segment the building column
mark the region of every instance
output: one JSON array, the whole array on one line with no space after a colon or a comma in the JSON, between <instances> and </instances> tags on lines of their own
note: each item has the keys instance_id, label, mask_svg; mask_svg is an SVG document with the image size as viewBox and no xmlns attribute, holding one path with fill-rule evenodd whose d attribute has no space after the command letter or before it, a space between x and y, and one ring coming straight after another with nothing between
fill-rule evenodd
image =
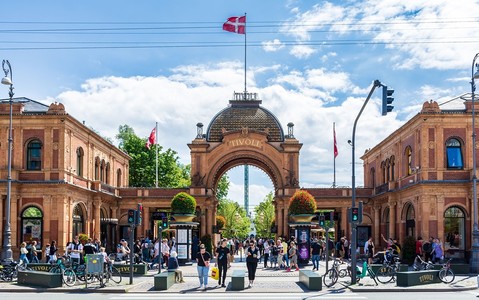
<instances>
[{"instance_id":1,"label":"building column","mask_svg":"<svg viewBox=\"0 0 479 300\"><path fill-rule=\"evenodd\" d=\"M283 211L280 205L278 203L276 206L275 218L278 231L277 230L277 235L278 237L283 235Z\"/></svg>"},{"instance_id":2,"label":"building column","mask_svg":"<svg viewBox=\"0 0 479 300\"><path fill-rule=\"evenodd\" d=\"M421 221L421 230L423 231L418 234L423 237L424 240L428 240L430 233L430 196L426 195L427 196L422 196L419 201L419 203L421 207L422 214L421 215L422 220Z\"/></svg>"},{"instance_id":3,"label":"building column","mask_svg":"<svg viewBox=\"0 0 479 300\"><path fill-rule=\"evenodd\" d=\"M199 238L200 238L207 233L206 230L206 217L207 209L202 209L201 212L201 218L200 216L201 222L200 220L201 224L200 234Z\"/></svg>"},{"instance_id":4,"label":"building column","mask_svg":"<svg viewBox=\"0 0 479 300\"><path fill-rule=\"evenodd\" d=\"M42 246L43 246L47 243L51 243L49 242L55 239L53 237L57 234L52 232L51 228L51 224L52 216L58 216L57 214L53 214L52 211L53 210L52 203L52 196L48 195L49 196L45 195L43 197L43 220L42 218L43 226L42 238L43 236ZM45 213L48 212L50 213Z\"/></svg>"},{"instance_id":5,"label":"building column","mask_svg":"<svg viewBox=\"0 0 479 300\"><path fill-rule=\"evenodd\" d=\"M372 234L374 240L373 241L375 245L380 245L380 219L381 207L379 206L375 206L373 207L374 213L374 231Z\"/></svg>"},{"instance_id":6,"label":"building column","mask_svg":"<svg viewBox=\"0 0 479 300\"><path fill-rule=\"evenodd\" d=\"M148 230L151 230L150 225L150 208L148 207L143 206L142 220L142 224L143 232L142 234L140 233L140 237L143 234L147 238L147 234Z\"/></svg>"},{"instance_id":7,"label":"building column","mask_svg":"<svg viewBox=\"0 0 479 300\"><path fill-rule=\"evenodd\" d=\"M350 239L352 232L351 234L350 229L348 226L348 211L347 207L341 207L341 229L344 230L344 235L348 237L348 240L352 240ZM335 243L340 237L341 239L341 231L340 233L338 229L338 232L335 233Z\"/></svg>"},{"instance_id":8,"label":"building column","mask_svg":"<svg viewBox=\"0 0 479 300\"><path fill-rule=\"evenodd\" d=\"M389 229L389 237L385 237L388 238L396 238L396 218L397 214L396 207L396 202L390 202L389 205L390 212Z\"/></svg>"},{"instance_id":9,"label":"building column","mask_svg":"<svg viewBox=\"0 0 479 300\"><path fill-rule=\"evenodd\" d=\"M444 205L444 196L442 195L437 195L437 213L436 217L437 227L438 230L437 235L440 239L443 244L445 239L444 233L444 210L445 212Z\"/></svg>"},{"instance_id":10,"label":"building column","mask_svg":"<svg viewBox=\"0 0 479 300\"><path fill-rule=\"evenodd\" d=\"M284 207L283 210L283 214L282 212L283 218L283 236L287 238L288 238L289 234L289 207Z\"/></svg>"},{"instance_id":11,"label":"building column","mask_svg":"<svg viewBox=\"0 0 479 300\"><path fill-rule=\"evenodd\" d=\"M100 219L101 205L101 197L95 197L93 201L93 233L90 237L93 239L98 238L96 239L100 240L101 234L101 223Z\"/></svg>"}]
</instances>

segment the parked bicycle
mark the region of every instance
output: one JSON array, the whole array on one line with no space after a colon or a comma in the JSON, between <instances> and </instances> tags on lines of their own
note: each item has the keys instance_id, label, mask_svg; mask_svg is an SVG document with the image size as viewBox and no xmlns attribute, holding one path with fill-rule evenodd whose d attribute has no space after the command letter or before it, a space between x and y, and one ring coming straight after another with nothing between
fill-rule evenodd
<instances>
[{"instance_id":1,"label":"parked bicycle","mask_svg":"<svg viewBox=\"0 0 479 300\"><path fill-rule=\"evenodd\" d=\"M56 264L50 269L50 273L60 273L62 276L62 280L65 285L70 286L74 286L76 282L77 278L77 277L72 267L72 263L70 258L67 256L63 256L58 259L57 258Z\"/></svg>"},{"instance_id":2,"label":"parked bicycle","mask_svg":"<svg viewBox=\"0 0 479 300\"><path fill-rule=\"evenodd\" d=\"M451 264L452 258L450 258L447 262L443 264L442 268L440 270L438 275L440 280L445 283L449 283L453 282L455 278L455 274L451 268Z\"/></svg>"},{"instance_id":3,"label":"parked bicycle","mask_svg":"<svg viewBox=\"0 0 479 300\"><path fill-rule=\"evenodd\" d=\"M12 281L16 279L18 275L18 271L31 270L22 260L18 261L5 261L5 260L1 262L0 267L0 280L7 281Z\"/></svg>"},{"instance_id":4,"label":"parked bicycle","mask_svg":"<svg viewBox=\"0 0 479 300\"><path fill-rule=\"evenodd\" d=\"M379 282L384 283L388 283L392 281L394 282L396 280L397 272L399 271L400 267L400 258L397 256L391 256L384 260L383 264L379 269L376 274L376 277Z\"/></svg>"},{"instance_id":5,"label":"parked bicycle","mask_svg":"<svg viewBox=\"0 0 479 300\"><path fill-rule=\"evenodd\" d=\"M341 262L338 258L334 258L333 263L333 264L330 269L329 268L323 276L323 282L326 287L332 287L337 282L338 278L342 278L348 275L348 271L347 270L343 268L343 269L340 268Z\"/></svg>"},{"instance_id":6,"label":"parked bicycle","mask_svg":"<svg viewBox=\"0 0 479 300\"><path fill-rule=\"evenodd\" d=\"M417 255L414 261L413 266L413 270L417 271L422 270L430 270L434 269L434 265L431 261L427 262L422 259L420 255Z\"/></svg>"},{"instance_id":7,"label":"parked bicycle","mask_svg":"<svg viewBox=\"0 0 479 300\"><path fill-rule=\"evenodd\" d=\"M366 277L367 276L374 280L375 284L378 285L377 280L377 276L370 266L366 261L364 261L362 267L361 271L357 265L356 268L356 282L358 283L360 280L361 279ZM351 265L350 266L349 264L347 269L350 275L352 275L351 270L352 270Z\"/></svg>"}]
</instances>

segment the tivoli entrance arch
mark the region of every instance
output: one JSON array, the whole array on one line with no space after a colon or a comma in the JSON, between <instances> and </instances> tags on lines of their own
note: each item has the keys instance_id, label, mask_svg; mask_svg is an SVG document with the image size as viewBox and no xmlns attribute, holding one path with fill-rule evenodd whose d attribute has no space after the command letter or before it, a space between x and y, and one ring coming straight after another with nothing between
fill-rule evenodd
<instances>
[{"instance_id":1,"label":"tivoli entrance arch","mask_svg":"<svg viewBox=\"0 0 479 300\"><path fill-rule=\"evenodd\" d=\"M302 146L293 134L293 123L288 123L288 133L284 134L281 124L273 114L261 106L262 101L257 98L257 93L234 93L234 99L229 101L230 105L218 113L211 121L204 134L203 129L203 124L197 123L197 137L190 143L192 183L190 189L190 194L196 198L198 205L201 209L200 218L201 225L200 230L201 235L213 233L213 226L216 222L216 212L218 201L215 194L218 182L222 175L233 167L246 164L255 166L264 171L272 180L274 187L275 220L278 230L278 235L283 236L288 235L288 209L289 199L299 187L299 152Z\"/></svg>"}]
</instances>

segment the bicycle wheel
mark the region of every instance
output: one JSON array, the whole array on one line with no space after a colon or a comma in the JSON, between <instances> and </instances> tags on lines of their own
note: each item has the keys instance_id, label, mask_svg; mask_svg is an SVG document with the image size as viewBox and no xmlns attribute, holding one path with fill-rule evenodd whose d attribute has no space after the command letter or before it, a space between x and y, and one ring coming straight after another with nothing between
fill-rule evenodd
<instances>
[{"instance_id":1,"label":"bicycle wheel","mask_svg":"<svg viewBox=\"0 0 479 300\"><path fill-rule=\"evenodd\" d=\"M455 277L455 275L453 271L449 268L445 269L441 269L439 272L439 276L438 274L440 280L445 283L450 283L454 281Z\"/></svg>"},{"instance_id":2,"label":"bicycle wheel","mask_svg":"<svg viewBox=\"0 0 479 300\"><path fill-rule=\"evenodd\" d=\"M329 269L323 276L323 282L326 287L331 287L337 282L339 275L335 268L331 268L333 269Z\"/></svg>"},{"instance_id":3,"label":"bicycle wheel","mask_svg":"<svg viewBox=\"0 0 479 300\"><path fill-rule=\"evenodd\" d=\"M339 277L342 278L343 278L349 275L349 272L345 269L340 269L338 273Z\"/></svg>"},{"instance_id":4,"label":"bicycle wheel","mask_svg":"<svg viewBox=\"0 0 479 300\"><path fill-rule=\"evenodd\" d=\"M62 271L62 278L64 283L68 286L74 286L76 282L76 277L75 273L72 269L68 268L63 270Z\"/></svg>"},{"instance_id":5,"label":"bicycle wheel","mask_svg":"<svg viewBox=\"0 0 479 300\"><path fill-rule=\"evenodd\" d=\"M118 269L112 266L108 276L109 276L109 280L110 279L117 284L120 284L122 279L122 276Z\"/></svg>"},{"instance_id":6,"label":"bicycle wheel","mask_svg":"<svg viewBox=\"0 0 479 300\"><path fill-rule=\"evenodd\" d=\"M392 267L390 266L383 266L377 271L376 276L377 280L382 283L388 283L393 280L395 273Z\"/></svg>"}]
</instances>

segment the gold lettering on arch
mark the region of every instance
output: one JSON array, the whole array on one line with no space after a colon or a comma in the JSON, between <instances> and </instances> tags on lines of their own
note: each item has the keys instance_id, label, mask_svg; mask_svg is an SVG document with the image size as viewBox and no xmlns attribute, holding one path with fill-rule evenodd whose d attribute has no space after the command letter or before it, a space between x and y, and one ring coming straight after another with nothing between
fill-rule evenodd
<instances>
[{"instance_id":1,"label":"gold lettering on arch","mask_svg":"<svg viewBox=\"0 0 479 300\"><path fill-rule=\"evenodd\" d=\"M235 147L246 145L244 146L250 146L258 148L261 148L262 146L262 145L261 141L253 139L247 138L240 138L229 141L228 142L228 146Z\"/></svg>"}]
</instances>

